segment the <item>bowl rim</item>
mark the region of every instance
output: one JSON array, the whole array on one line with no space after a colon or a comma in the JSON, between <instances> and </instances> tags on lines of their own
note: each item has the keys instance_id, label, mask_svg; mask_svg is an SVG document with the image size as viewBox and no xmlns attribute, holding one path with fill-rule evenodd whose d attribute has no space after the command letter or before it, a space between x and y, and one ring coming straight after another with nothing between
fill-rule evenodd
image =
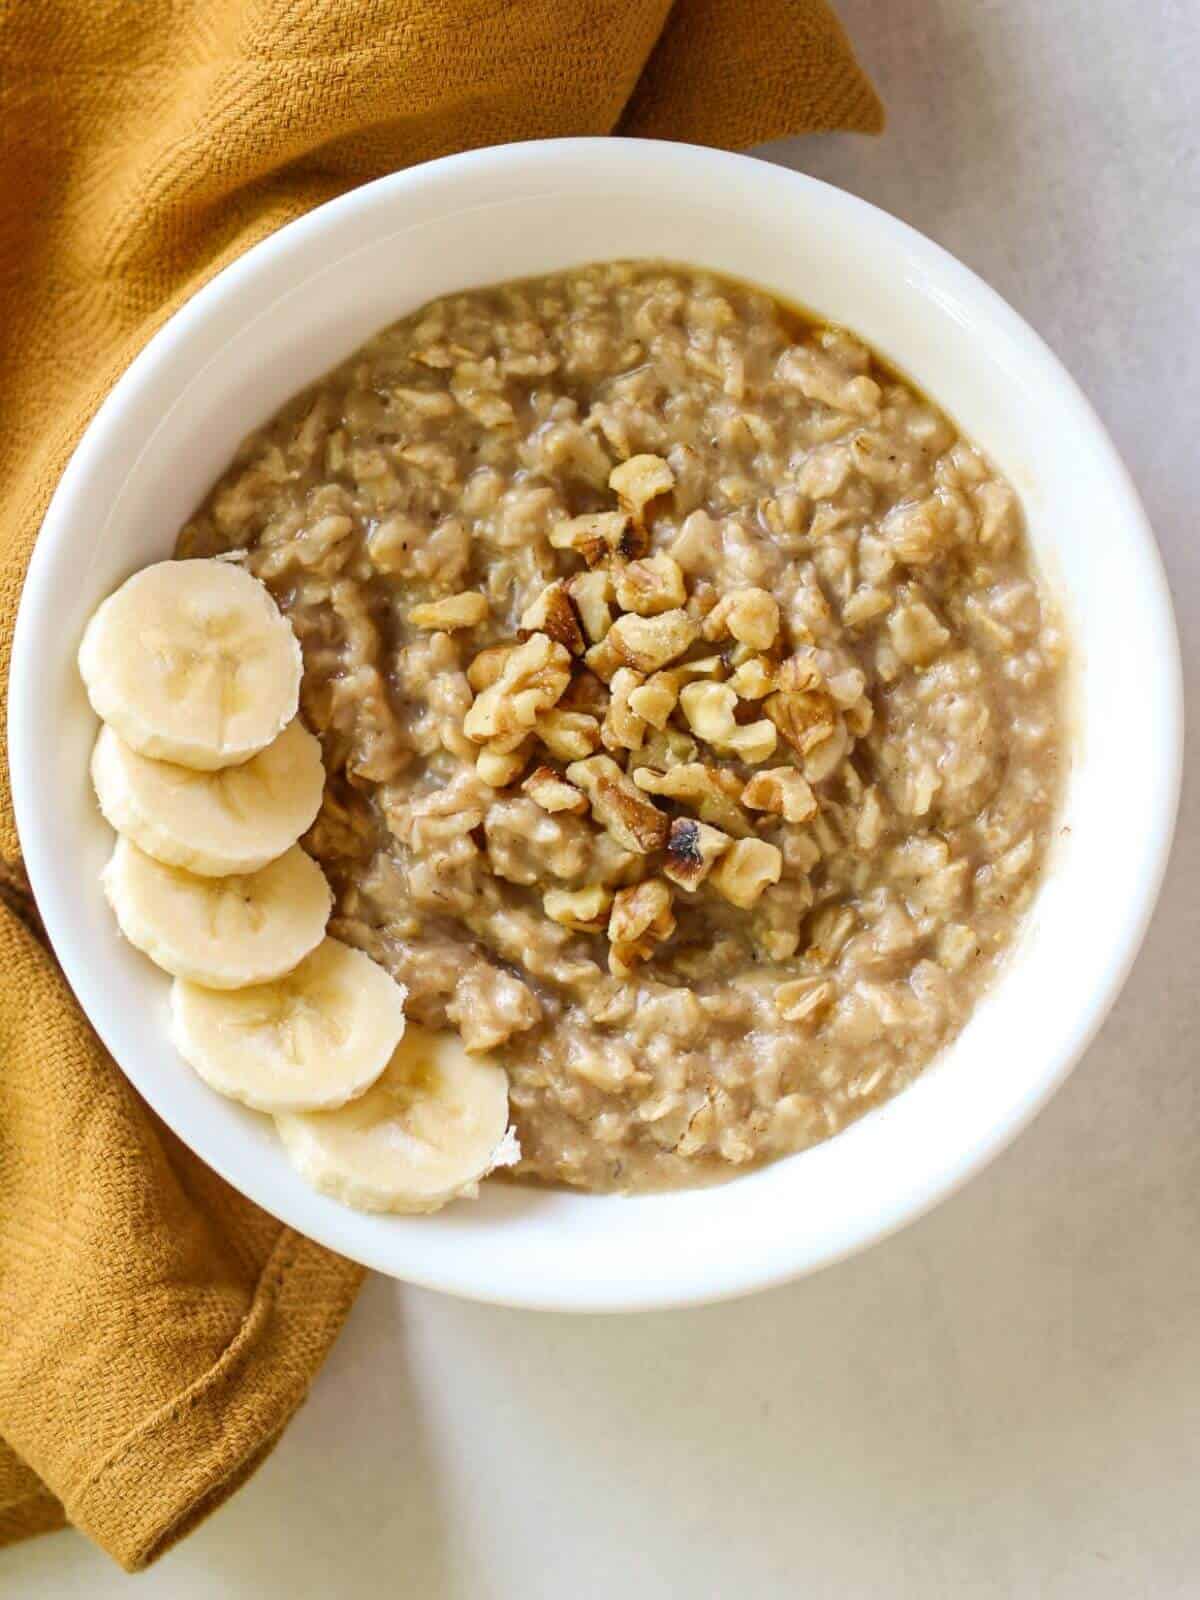
<instances>
[{"instance_id":1,"label":"bowl rim","mask_svg":"<svg viewBox=\"0 0 1200 1600\"><path fill-rule=\"evenodd\" d=\"M404 1271L405 1280L494 1303L560 1310L634 1310L710 1302L778 1284L855 1253L915 1220L952 1193L1005 1149L1062 1084L1097 1033L1129 973L1153 914L1169 856L1180 792L1183 749L1182 666L1169 592L1157 545L1132 480L1092 407L1049 347L995 291L948 252L887 212L820 180L749 157L695 146L616 138L577 138L495 146L451 156L379 178L324 204L265 238L214 276L159 328L107 395L79 441L47 509L26 575L13 640L8 713L11 784L16 822L29 878L52 946L85 1014L139 1094L210 1167L273 1215L281 1215L271 1184L225 1160L221 1150L197 1147L175 1119L151 1075L117 1055L106 1023L98 980L72 926L69 907L40 834L34 748L43 726L33 639L57 551L78 523L89 476L106 455L134 400L156 371L197 330L237 296L250 294L302 244L337 237L416 185L434 184L465 173L556 175L575 162L580 170L653 165L698 176L721 169L743 175L748 164L772 174L782 196L794 185L819 195L821 204L853 213L983 309L1089 437L1119 512L1138 546L1141 599L1154 611L1162 647L1153 690L1165 736L1152 792L1153 814L1142 818L1146 874L1068 1049L1047 1064L1036 1086L954 1159L930 1172L890 1208L880 1206L871 1224L846 1237L833 1228L826 1247L797 1256L780 1247L731 1262L688 1282L596 1288L575 1280L511 1294L493 1282L469 1283L434 1269ZM353 1222L341 1227L282 1215L281 1220L345 1255L394 1275L395 1266L355 1244Z\"/></svg>"}]
</instances>

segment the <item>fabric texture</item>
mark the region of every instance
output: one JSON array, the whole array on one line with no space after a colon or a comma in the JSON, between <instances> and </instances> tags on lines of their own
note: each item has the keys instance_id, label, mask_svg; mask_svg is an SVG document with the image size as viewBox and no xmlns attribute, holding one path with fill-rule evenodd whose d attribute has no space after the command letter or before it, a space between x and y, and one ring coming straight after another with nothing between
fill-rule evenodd
<instances>
[{"instance_id":1,"label":"fabric texture","mask_svg":"<svg viewBox=\"0 0 1200 1600\"><path fill-rule=\"evenodd\" d=\"M614 132L738 147L806 129L879 130L882 109L822 0L230 0L0 0L0 618L0 690L6 689L13 623L28 557L53 487L95 407L152 332L209 277L246 248L315 205L380 174L457 150L537 137ZM48 952L21 867L4 746L0 782L0 1545L72 1522L132 1571L152 1561L245 1481L274 1446L337 1334L360 1282L361 1270L281 1226L219 1180L148 1113L92 1034Z\"/></svg>"}]
</instances>

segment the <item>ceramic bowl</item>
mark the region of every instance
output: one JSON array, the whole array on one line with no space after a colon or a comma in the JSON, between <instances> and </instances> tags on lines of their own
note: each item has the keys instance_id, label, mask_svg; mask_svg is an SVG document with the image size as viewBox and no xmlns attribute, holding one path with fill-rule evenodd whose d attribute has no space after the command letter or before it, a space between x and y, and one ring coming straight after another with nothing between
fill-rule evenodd
<instances>
[{"instance_id":1,"label":"ceramic bowl","mask_svg":"<svg viewBox=\"0 0 1200 1600\"><path fill-rule=\"evenodd\" d=\"M1151 532L1128 476L1086 399L1046 346L994 292L944 251L891 216L827 185L749 158L667 143L581 139L492 148L425 165L363 187L272 236L206 286L153 339L105 401L75 453L46 517L25 587L14 645L10 708L11 764L21 845L47 930L71 985L108 1049L143 1097L199 1156L268 1211L334 1249L395 1277L470 1297L530 1308L628 1310L712 1300L788 1280L860 1249L923 1213L996 1155L1066 1078L1111 1006L1147 927L1168 852L1179 784L1182 712L1178 653L1168 593ZM1037 559L1075 638L1073 748L1059 840L1017 949L959 1037L913 1086L827 1143L716 1187L625 1199L488 1184L480 1198L424 1220L360 1215L308 1189L289 1167L270 1122L210 1093L167 1041L167 979L120 938L97 881L112 839L95 806L86 771L96 727L74 665L81 630L97 603L135 569L169 554L177 531L247 432L379 328L444 292L615 257L663 257L750 280L858 332L941 403L1019 489Z\"/></svg>"}]
</instances>

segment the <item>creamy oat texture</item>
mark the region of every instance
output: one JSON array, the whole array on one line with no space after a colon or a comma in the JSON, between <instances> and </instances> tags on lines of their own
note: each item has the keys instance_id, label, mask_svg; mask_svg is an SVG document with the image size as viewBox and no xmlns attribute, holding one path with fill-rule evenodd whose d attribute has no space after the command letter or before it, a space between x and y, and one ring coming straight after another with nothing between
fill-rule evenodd
<instances>
[{"instance_id":1,"label":"creamy oat texture","mask_svg":"<svg viewBox=\"0 0 1200 1600\"><path fill-rule=\"evenodd\" d=\"M1032 897L1054 825L1062 756L1062 637L1037 588L1013 490L938 410L843 330L810 325L763 293L696 269L625 262L451 296L389 328L252 437L178 540L180 556L241 550L293 621L305 654L301 714L322 739L328 776L322 812L305 842L326 869L338 901L331 932L371 953L409 987L409 1015L497 1055L508 1069L524 1175L603 1191L705 1182L823 1139L909 1082L961 1026L994 973ZM553 673L490 693L520 636L549 641L564 592L588 657L555 645ZM631 836L600 802L612 772L664 820ZM681 649L658 669L640 655L665 612L680 616Z\"/></svg>"}]
</instances>

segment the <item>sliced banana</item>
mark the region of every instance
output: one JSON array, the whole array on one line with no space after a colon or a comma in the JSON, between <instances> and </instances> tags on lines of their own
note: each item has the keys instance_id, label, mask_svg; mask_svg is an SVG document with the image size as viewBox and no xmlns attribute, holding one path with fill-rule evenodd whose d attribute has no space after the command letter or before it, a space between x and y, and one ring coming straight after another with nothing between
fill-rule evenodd
<instances>
[{"instance_id":1,"label":"sliced banana","mask_svg":"<svg viewBox=\"0 0 1200 1600\"><path fill-rule=\"evenodd\" d=\"M138 572L102 603L87 626L79 651L78 665L94 709L131 747L144 755L200 770L215 770L246 761L266 746L297 714L302 656L292 628L263 584L237 565L209 560L165 561Z\"/></svg>"},{"instance_id":2,"label":"sliced banana","mask_svg":"<svg viewBox=\"0 0 1200 1600\"><path fill-rule=\"evenodd\" d=\"M275 1122L292 1164L313 1187L359 1210L427 1214L457 1197L474 1197L479 1181L495 1168L520 1159L515 1133L508 1129L508 1079L503 1067L486 1057L467 1054L457 1036L410 1026L381 1076L366 1093L337 1110L303 1115L278 1115Z\"/></svg>"},{"instance_id":3,"label":"sliced banana","mask_svg":"<svg viewBox=\"0 0 1200 1600\"><path fill-rule=\"evenodd\" d=\"M239 990L214 990L177 978L171 990L171 1036L176 1048L210 1087L261 1112L305 1111L337 1107L366 1090L379 1077L405 1030L405 989L367 955L332 938L326 938L289 975Z\"/></svg>"},{"instance_id":4,"label":"sliced banana","mask_svg":"<svg viewBox=\"0 0 1200 1600\"><path fill-rule=\"evenodd\" d=\"M207 877L254 872L288 850L311 824L321 804L324 776L320 744L296 719L259 755L239 766L206 773L148 758L135 752L108 726L102 727L93 752L91 772L102 813L113 828L157 860Z\"/></svg>"},{"instance_id":5,"label":"sliced banana","mask_svg":"<svg viewBox=\"0 0 1200 1600\"><path fill-rule=\"evenodd\" d=\"M202 877L162 863L140 851L128 838L120 838L102 876L103 887L124 936L166 972L212 989L232 989L266 982L290 972L322 940L332 905L332 895L320 867L297 845L255 873L218 878Z\"/></svg>"}]
</instances>

